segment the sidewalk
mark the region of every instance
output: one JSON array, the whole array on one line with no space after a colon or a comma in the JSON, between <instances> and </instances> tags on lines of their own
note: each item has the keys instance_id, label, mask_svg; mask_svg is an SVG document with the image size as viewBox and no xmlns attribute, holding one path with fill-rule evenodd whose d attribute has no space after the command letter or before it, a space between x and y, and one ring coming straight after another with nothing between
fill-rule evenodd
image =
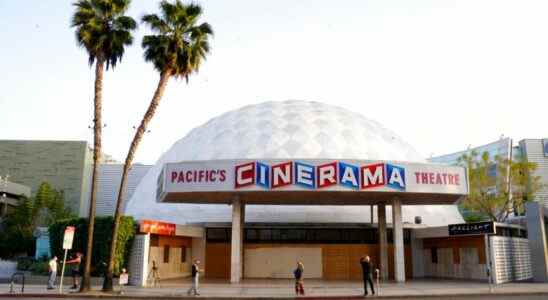
<instances>
[{"instance_id":1,"label":"sidewalk","mask_svg":"<svg viewBox=\"0 0 548 300\"><path fill-rule=\"evenodd\" d=\"M466 295L471 296L490 295L487 283L477 282L446 280L413 280L404 284L390 283L382 284L379 297L384 298L419 296L425 297L434 296L459 296ZM201 298L294 298L293 281L289 280L247 280L238 284L230 284L223 281L214 281L208 280L200 285ZM306 296L317 298L326 297L361 298L363 291L361 282L351 281L337 281L305 280ZM190 287L190 283L187 279L163 281L161 287L149 288L134 287L130 286L125 287L124 298L158 299L186 297L186 290ZM548 299L548 284L542 283L509 283L496 286L493 293L499 299L504 295L529 295L538 299ZM44 285L31 284L25 287L25 296L30 297L45 297L49 298L58 296L57 290L50 291L46 290ZM94 298L103 296L111 297L100 292L100 285L95 285L94 290L87 295ZM9 284L0 284L0 297L6 297L9 290ZM84 295L70 293L68 286L63 290L71 297L79 298Z\"/></svg>"}]
</instances>

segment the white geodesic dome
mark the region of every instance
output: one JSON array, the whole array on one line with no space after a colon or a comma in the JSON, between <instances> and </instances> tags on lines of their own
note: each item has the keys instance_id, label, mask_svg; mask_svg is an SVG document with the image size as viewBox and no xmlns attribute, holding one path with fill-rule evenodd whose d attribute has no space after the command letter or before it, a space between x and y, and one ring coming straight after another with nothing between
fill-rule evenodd
<instances>
[{"instance_id":1,"label":"white geodesic dome","mask_svg":"<svg viewBox=\"0 0 548 300\"><path fill-rule=\"evenodd\" d=\"M411 146L394 133L377 122L369 119L360 114L338 107L317 102L303 101L283 101L281 102L267 102L243 107L223 114L194 129L170 148L140 182L126 206L126 214L131 215L138 219L152 219L180 224L206 222L228 222L232 219L229 205L195 204L169 204L156 202L156 181L164 163L199 160L236 159L346 159L385 160L415 162L425 162L424 158ZM270 222L351 223L369 222L369 206L318 206L250 205L246 207L246 222ZM461 222L462 219L455 206L403 206L404 221L413 222L415 216L422 216L423 224L436 225Z\"/></svg>"}]
</instances>

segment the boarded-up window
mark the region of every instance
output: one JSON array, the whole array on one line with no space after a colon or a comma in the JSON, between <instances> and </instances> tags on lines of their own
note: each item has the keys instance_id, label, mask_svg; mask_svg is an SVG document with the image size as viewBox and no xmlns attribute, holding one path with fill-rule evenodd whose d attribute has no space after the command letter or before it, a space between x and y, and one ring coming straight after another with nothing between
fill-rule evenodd
<instances>
[{"instance_id":1,"label":"boarded-up window","mask_svg":"<svg viewBox=\"0 0 548 300\"><path fill-rule=\"evenodd\" d=\"M164 263L169 263L169 261L170 247L168 246L164 246L164 252L163 259Z\"/></svg>"},{"instance_id":2,"label":"boarded-up window","mask_svg":"<svg viewBox=\"0 0 548 300\"><path fill-rule=\"evenodd\" d=\"M438 261L438 253L437 248L433 247L432 249L431 247L431 255L432 263L436 263L437 265Z\"/></svg>"}]
</instances>

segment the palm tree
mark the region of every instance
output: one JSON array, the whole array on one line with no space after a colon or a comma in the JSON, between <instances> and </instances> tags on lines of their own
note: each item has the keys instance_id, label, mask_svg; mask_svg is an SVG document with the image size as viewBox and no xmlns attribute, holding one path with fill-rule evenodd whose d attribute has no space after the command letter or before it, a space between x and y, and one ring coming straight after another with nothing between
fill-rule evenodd
<instances>
[{"instance_id":1,"label":"palm tree","mask_svg":"<svg viewBox=\"0 0 548 300\"><path fill-rule=\"evenodd\" d=\"M95 215L97 182L97 168L101 158L102 114L102 85L104 69L114 68L122 59L125 46L131 45L133 41L131 33L137 26L135 20L125 15L131 1L127 0L78 0L73 5L77 8L71 20L71 26L76 28L76 38L78 45L84 48L88 54L88 62L91 67L95 62L95 77L94 118L94 141L92 182L89 213L88 230L88 236L83 277L80 292L90 291L90 273L93 239Z\"/></svg>"},{"instance_id":2,"label":"palm tree","mask_svg":"<svg viewBox=\"0 0 548 300\"><path fill-rule=\"evenodd\" d=\"M144 115L131 143L124 165L121 182L119 189L112 235L108 268L103 290L112 291L112 283L118 226L120 221L122 205L127 182L127 177L136 151L149 123L153 117L165 90L170 77L183 78L187 81L190 75L198 70L210 49L209 38L213 33L211 26L207 23L197 24L202 13L202 8L196 4L183 4L180 0L176 0L173 4L163 0L160 4L161 15L149 14L142 17L142 21L149 26L154 34L144 36L142 43L144 50L144 57L147 62L151 62L160 75L156 90Z\"/></svg>"}]
</instances>

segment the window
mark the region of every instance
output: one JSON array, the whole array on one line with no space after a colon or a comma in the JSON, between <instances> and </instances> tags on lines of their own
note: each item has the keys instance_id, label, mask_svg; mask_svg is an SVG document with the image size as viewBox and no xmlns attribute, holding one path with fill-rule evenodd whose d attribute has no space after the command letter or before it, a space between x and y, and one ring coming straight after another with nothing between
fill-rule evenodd
<instances>
[{"instance_id":1,"label":"window","mask_svg":"<svg viewBox=\"0 0 548 300\"><path fill-rule=\"evenodd\" d=\"M437 264L438 262L437 248L433 247L435 248L431 248L431 257L432 263L433 263Z\"/></svg>"},{"instance_id":2,"label":"window","mask_svg":"<svg viewBox=\"0 0 548 300\"><path fill-rule=\"evenodd\" d=\"M166 246L168 245L164 246L164 250L163 261L165 263L169 263L170 246Z\"/></svg>"},{"instance_id":3,"label":"window","mask_svg":"<svg viewBox=\"0 0 548 300\"><path fill-rule=\"evenodd\" d=\"M181 249L181 263L185 263L186 261L186 247L183 246Z\"/></svg>"},{"instance_id":4,"label":"window","mask_svg":"<svg viewBox=\"0 0 548 300\"><path fill-rule=\"evenodd\" d=\"M276 228L246 228L244 231L244 243L298 243L321 244L339 243L350 244L378 244L378 232L377 228L366 227L360 228L290 228L278 227ZM216 243L223 243L230 242L231 228L208 228L206 232L207 242ZM411 239L411 231L404 228L403 233L404 244L409 244ZM390 227L387 231L387 237L388 243L392 243L392 230Z\"/></svg>"}]
</instances>

